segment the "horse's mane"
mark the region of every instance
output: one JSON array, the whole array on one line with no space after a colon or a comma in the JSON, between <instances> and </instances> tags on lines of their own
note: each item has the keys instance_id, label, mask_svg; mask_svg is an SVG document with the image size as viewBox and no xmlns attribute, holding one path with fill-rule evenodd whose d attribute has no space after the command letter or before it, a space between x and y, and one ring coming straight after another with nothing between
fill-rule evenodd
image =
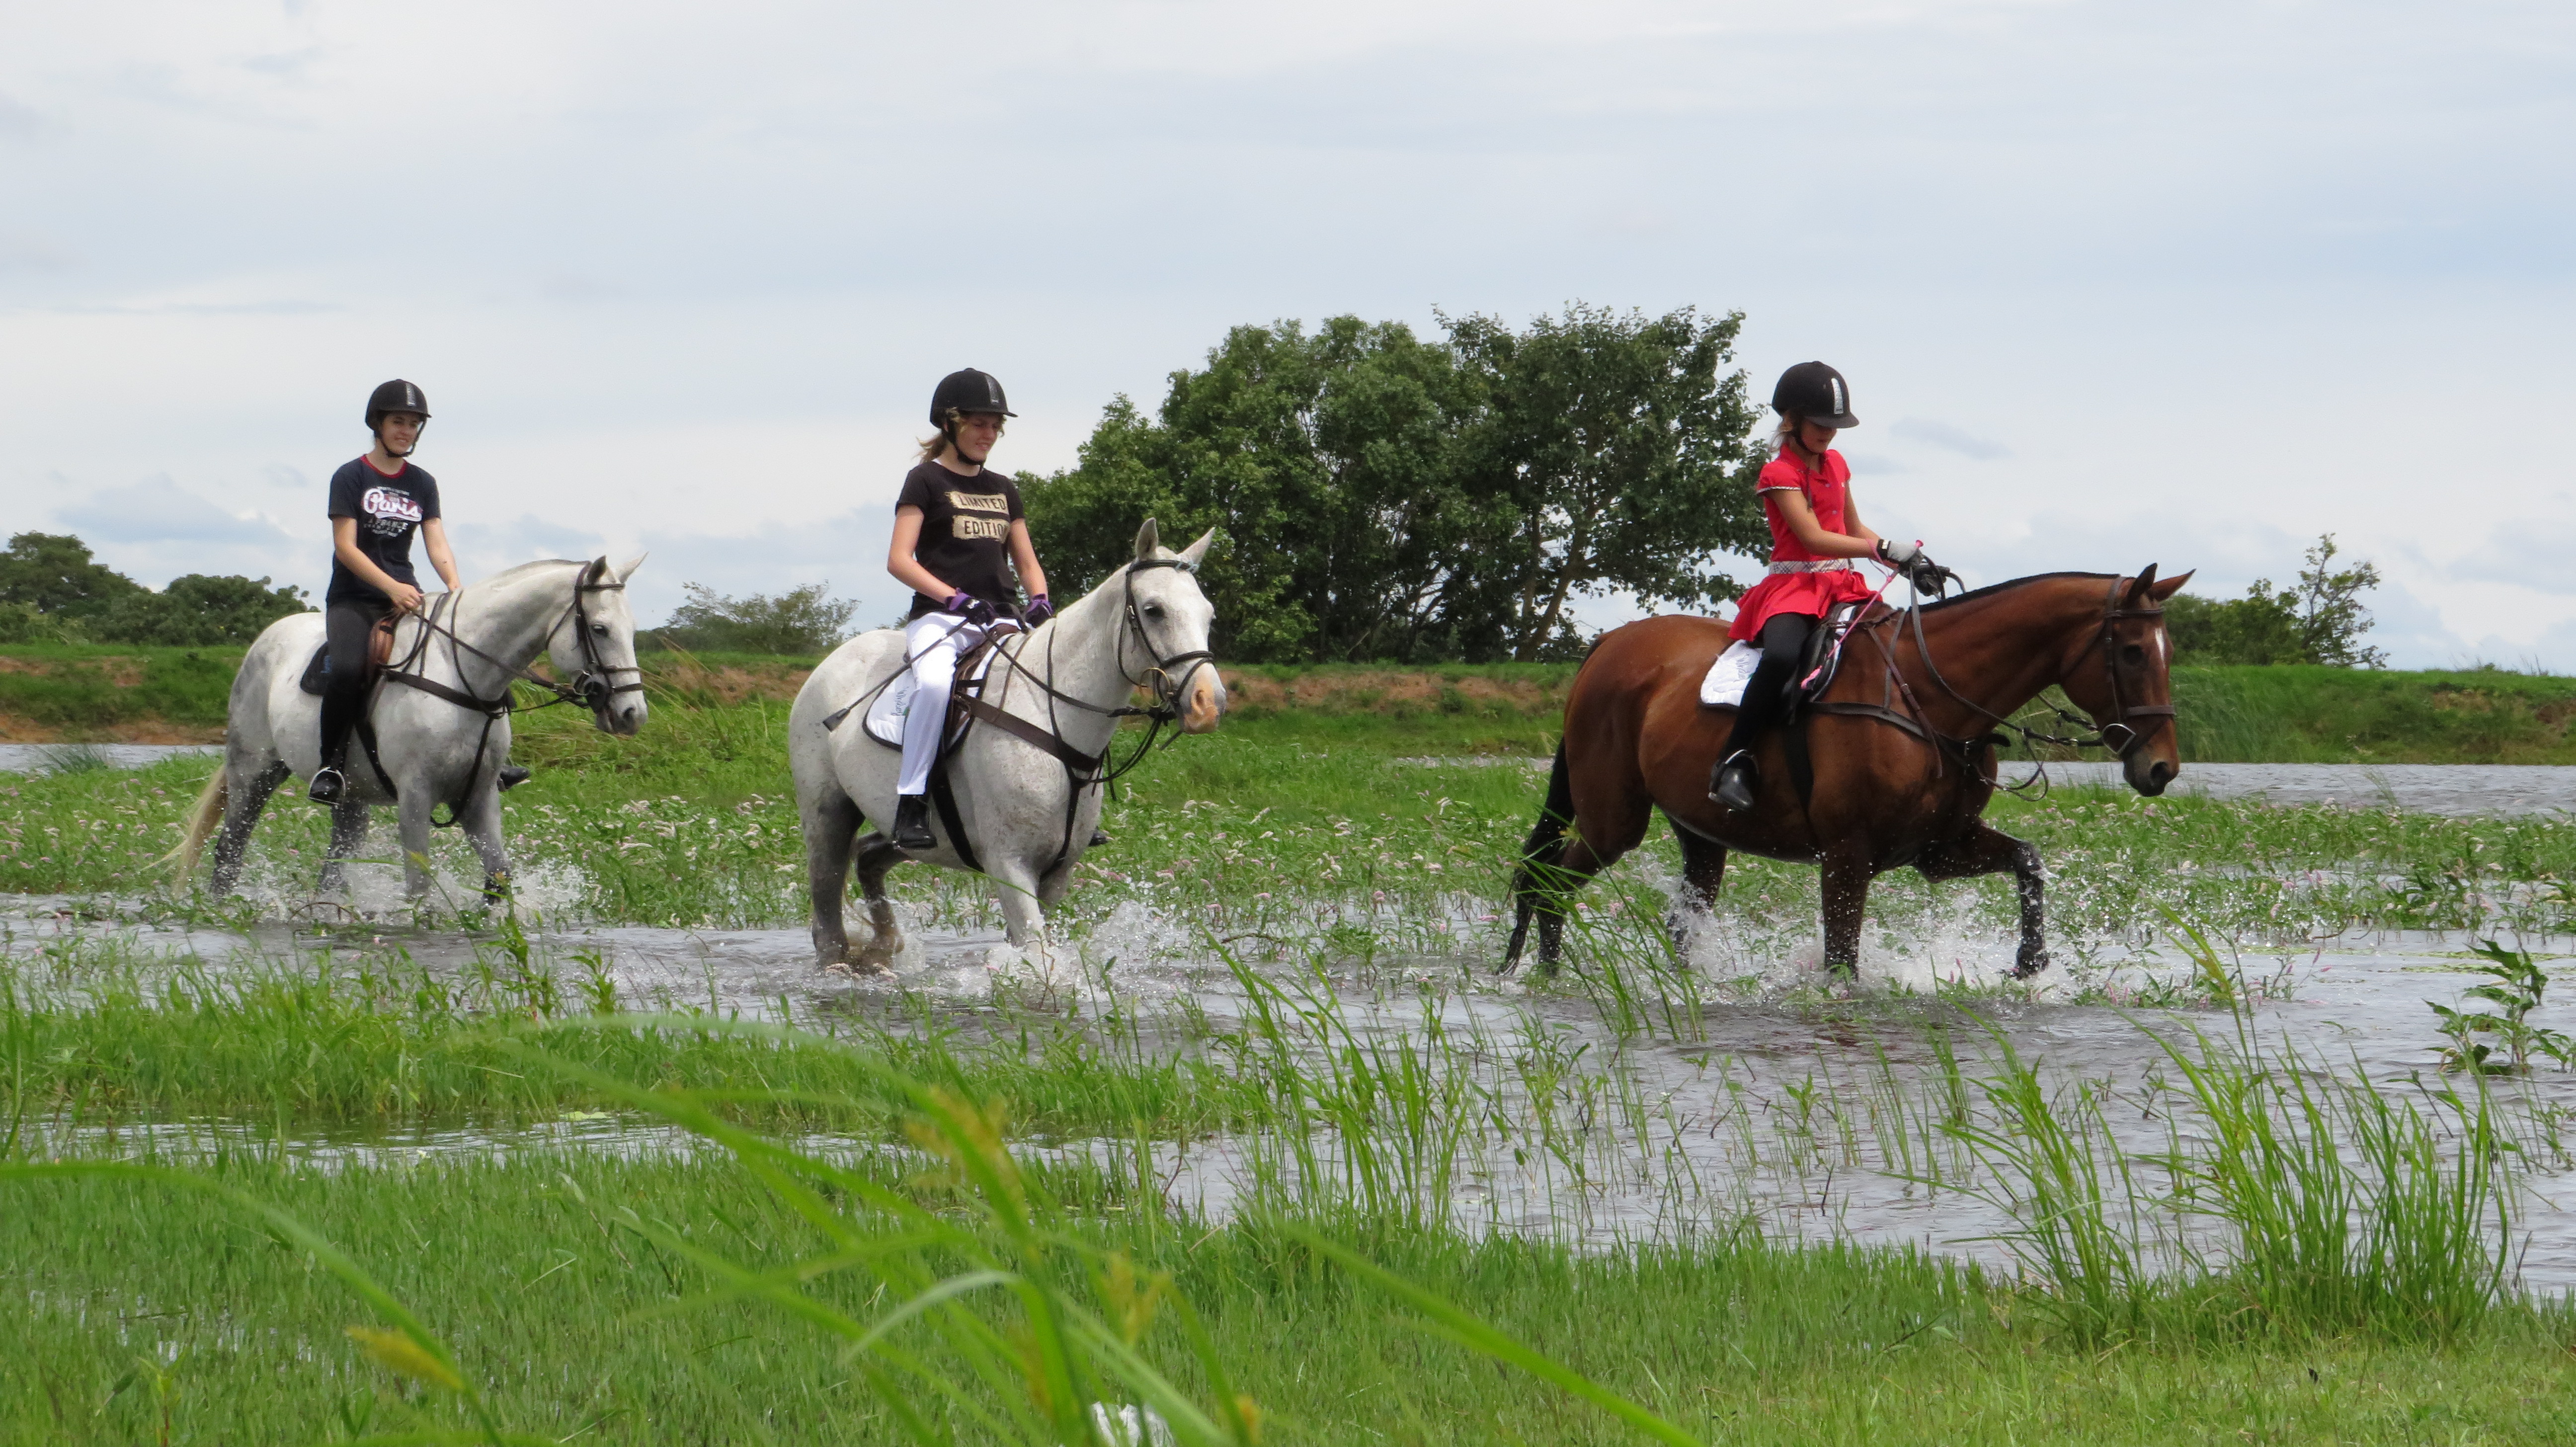
<instances>
[{"instance_id":1,"label":"horse's mane","mask_svg":"<svg viewBox=\"0 0 2576 1447\"><path fill-rule=\"evenodd\" d=\"M1923 611L1933 612L1954 607L2038 582L2066 578L2076 578L2107 582L2120 575L2071 571L2031 575L1994 584L1922 605Z\"/></svg>"},{"instance_id":2,"label":"horse's mane","mask_svg":"<svg viewBox=\"0 0 2576 1447\"><path fill-rule=\"evenodd\" d=\"M494 584L513 579L532 570L564 566L579 567L589 567L589 560L540 559L526 562L476 580L480 584Z\"/></svg>"}]
</instances>

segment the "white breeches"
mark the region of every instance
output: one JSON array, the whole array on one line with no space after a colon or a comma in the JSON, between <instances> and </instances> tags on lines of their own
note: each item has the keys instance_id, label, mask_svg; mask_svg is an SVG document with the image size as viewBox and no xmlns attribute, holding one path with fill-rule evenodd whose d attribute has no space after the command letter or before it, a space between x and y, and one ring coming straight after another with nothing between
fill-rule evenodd
<instances>
[{"instance_id":1,"label":"white breeches","mask_svg":"<svg viewBox=\"0 0 2576 1447\"><path fill-rule=\"evenodd\" d=\"M953 688L957 658L981 642L989 630L952 614L930 613L911 624L906 631L906 650L917 687L906 716L898 793L907 797L926 794Z\"/></svg>"}]
</instances>

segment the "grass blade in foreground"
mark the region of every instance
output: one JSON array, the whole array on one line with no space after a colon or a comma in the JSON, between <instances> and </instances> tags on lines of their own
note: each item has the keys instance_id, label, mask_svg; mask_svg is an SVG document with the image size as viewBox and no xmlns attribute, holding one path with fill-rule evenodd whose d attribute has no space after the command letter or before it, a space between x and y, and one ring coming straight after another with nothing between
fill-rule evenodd
<instances>
[{"instance_id":1,"label":"grass blade in foreground","mask_svg":"<svg viewBox=\"0 0 2576 1447\"><path fill-rule=\"evenodd\" d=\"M406 1307L335 1246L292 1215L254 1197L202 1175L170 1168L122 1162L0 1164L0 1181L105 1177L145 1181L215 1197L262 1219L283 1238L305 1251L400 1329L390 1332L352 1326L348 1333L365 1355L398 1373L454 1393L465 1401L482 1427L478 1433L432 1431L364 1439L373 1442L426 1442L545 1443L548 1439L502 1430L478 1390L458 1367L452 1351Z\"/></svg>"},{"instance_id":2,"label":"grass blade in foreground","mask_svg":"<svg viewBox=\"0 0 2576 1447\"><path fill-rule=\"evenodd\" d=\"M1682 1447L1704 1447L1700 1439L1530 1348L1437 1295L1374 1264L1359 1254L1299 1225L1283 1226L1285 1233L1431 1318L1431 1330L1469 1348L1519 1368L1605 1410L1653 1438Z\"/></svg>"}]
</instances>

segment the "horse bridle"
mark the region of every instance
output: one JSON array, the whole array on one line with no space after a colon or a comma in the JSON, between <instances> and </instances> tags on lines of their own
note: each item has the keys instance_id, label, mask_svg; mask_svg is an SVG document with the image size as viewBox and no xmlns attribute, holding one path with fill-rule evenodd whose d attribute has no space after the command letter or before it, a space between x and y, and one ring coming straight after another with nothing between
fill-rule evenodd
<instances>
[{"instance_id":1,"label":"horse bridle","mask_svg":"<svg viewBox=\"0 0 2576 1447\"><path fill-rule=\"evenodd\" d=\"M2117 622L2126 618L2162 617L2165 610L2159 605L2131 609L2120 607L2122 585L2133 580L2114 575L2106 594L2100 626L2084 650L2102 649L2111 697L2111 721L2106 724L2050 704L2046 705L2064 722L2095 731L2092 740L2058 735L2015 722L1964 696L1944 678L1934 661L1922 625L1920 604L1910 606L1919 656L1931 678L1953 699L2028 740L2075 748L2108 747L2124 763L2152 737L2159 724L2140 730L2128 721L2136 717L2170 721L2177 715L2171 704L2126 704L2117 658Z\"/></svg>"},{"instance_id":2,"label":"horse bridle","mask_svg":"<svg viewBox=\"0 0 2576 1447\"><path fill-rule=\"evenodd\" d=\"M1159 653L1138 606L1135 594L1135 574L1141 571L1166 568L1189 574L1195 571L1194 565L1181 557L1139 559L1124 572L1124 610L1126 623L1153 662L1143 680L1126 670L1126 629L1120 634L1118 667L1132 687L1152 689L1164 715L1177 719L1188 683L1199 669L1214 666L1214 654L1208 650L1194 650L1168 655ZM1187 664L1175 677L1173 667Z\"/></svg>"},{"instance_id":3,"label":"horse bridle","mask_svg":"<svg viewBox=\"0 0 2576 1447\"><path fill-rule=\"evenodd\" d=\"M2173 704L2126 704L2118 660L2116 626L2119 620L2131 618L2163 618L2165 610L2159 605L2136 608L2119 607L2122 579L2114 577L2106 598L2100 627L2088 649L2098 647L2102 652L2111 701L2111 722L2094 724L2102 745L2112 749L2123 763L2152 737L2155 731L2178 716ZM2158 720L2142 730L2128 722L2136 717Z\"/></svg>"},{"instance_id":4,"label":"horse bridle","mask_svg":"<svg viewBox=\"0 0 2576 1447\"><path fill-rule=\"evenodd\" d=\"M582 581L576 583L571 601L545 632L548 646L567 621L574 623L582 667L569 684L535 671L533 666L514 668L461 638L452 622L439 619L436 606L420 616L426 635L443 635L450 644L452 661L461 682L466 676L456 653L469 653L503 674L503 692L497 700L485 700L405 671L413 659L387 670L385 678L492 716L515 711L506 689L511 681L525 681L555 696L545 707L558 703L581 703L605 726L608 710L617 695L645 691L640 666L607 664L597 647L584 598L588 593L625 590L624 582ZM614 683L615 673L634 673L636 682ZM595 565L582 564L585 574Z\"/></svg>"}]
</instances>

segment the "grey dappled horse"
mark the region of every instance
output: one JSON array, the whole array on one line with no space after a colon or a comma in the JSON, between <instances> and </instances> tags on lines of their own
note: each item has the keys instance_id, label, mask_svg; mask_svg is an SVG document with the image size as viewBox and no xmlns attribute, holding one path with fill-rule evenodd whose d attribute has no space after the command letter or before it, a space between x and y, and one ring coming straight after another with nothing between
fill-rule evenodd
<instances>
[{"instance_id":1,"label":"grey dappled horse","mask_svg":"<svg viewBox=\"0 0 2576 1447\"><path fill-rule=\"evenodd\" d=\"M1084 755L1103 756L1135 688L1152 688L1192 734L1215 730L1226 705L1225 688L1206 653L1214 611L1192 576L1212 533L1177 554L1162 547L1150 518L1136 539L1136 560L1030 633L1007 636L987 677L983 699ZM905 635L885 628L843 643L805 682L791 712L789 750L808 857L813 939L820 964L888 969L903 941L882 884L887 870L910 857L952 869L967 867L935 810L936 850L908 856L879 831L858 837L866 819L893 819L900 752L869 736L857 704L905 666ZM941 768L948 773L963 831L983 871L998 883L1010 943L1023 949L1043 939L1042 907L1060 899L1100 817L1101 787L1078 781L1058 754L1002 727L980 721ZM854 955L849 952L843 916L844 891L854 864L870 912L871 940ZM835 710L848 710L835 727L824 726Z\"/></svg>"},{"instance_id":2,"label":"grey dappled horse","mask_svg":"<svg viewBox=\"0 0 2576 1447\"><path fill-rule=\"evenodd\" d=\"M595 683L586 693L597 728L618 735L636 734L647 716L634 650L634 622L623 585L644 559L640 556L618 569L601 559L533 561L460 589L438 610L434 629L415 613L399 620L390 668L405 666L433 685L481 700L507 700L510 684L544 651L559 676ZM373 805L396 806L408 898L428 892L427 853L434 805L448 802L486 870L486 894L506 890L509 871L500 825L497 777L511 746L510 722L429 691L388 681L378 685L369 711L383 768L400 797L389 797L354 730L344 766L346 792L332 811L332 837L319 882L325 894L344 888L343 861L364 844ZM302 612L272 623L249 648L231 689L225 758L191 811L184 840L171 857L183 876L192 873L201 849L220 821L212 885L217 894L228 892L238 880L250 834L270 794L292 774L308 781L319 766L319 698L303 693L298 681L324 638L323 614Z\"/></svg>"}]
</instances>

